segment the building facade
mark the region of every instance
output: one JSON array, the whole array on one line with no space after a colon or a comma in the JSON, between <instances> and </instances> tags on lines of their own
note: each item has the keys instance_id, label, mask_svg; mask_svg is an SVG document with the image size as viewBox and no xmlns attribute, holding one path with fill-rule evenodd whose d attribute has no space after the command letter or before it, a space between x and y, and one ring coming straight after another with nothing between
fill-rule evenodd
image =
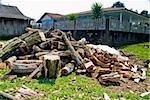
<instances>
[{"instance_id":1,"label":"building facade","mask_svg":"<svg viewBox=\"0 0 150 100\"><path fill-rule=\"evenodd\" d=\"M14 6L2 5L0 3L0 35L1 37L5 36L18 35L23 33L26 27L30 25L30 20L32 19L22 14L18 8Z\"/></svg>"}]
</instances>

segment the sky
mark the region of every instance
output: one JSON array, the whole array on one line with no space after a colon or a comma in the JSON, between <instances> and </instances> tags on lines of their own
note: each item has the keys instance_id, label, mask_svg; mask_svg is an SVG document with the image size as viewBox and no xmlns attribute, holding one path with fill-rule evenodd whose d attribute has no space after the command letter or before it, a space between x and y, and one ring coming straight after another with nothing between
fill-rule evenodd
<instances>
[{"instance_id":1,"label":"sky","mask_svg":"<svg viewBox=\"0 0 150 100\"><path fill-rule=\"evenodd\" d=\"M114 2L119 1L124 3L126 8L131 9L132 7L133 11L138 10L136 11L141 12L143 10L148 10L150 14L150 0L0 0L2 4L8 5L17 6L22 13L27 16L33 18L37 20L46 12L55 13L59 13L64 15L67 14L79 12L84 11L90 10L91 9L91 5L95 2L99 2L103 4L103 8L107 7L111 7L112 6Z\"/></svg>"}]
</instances>

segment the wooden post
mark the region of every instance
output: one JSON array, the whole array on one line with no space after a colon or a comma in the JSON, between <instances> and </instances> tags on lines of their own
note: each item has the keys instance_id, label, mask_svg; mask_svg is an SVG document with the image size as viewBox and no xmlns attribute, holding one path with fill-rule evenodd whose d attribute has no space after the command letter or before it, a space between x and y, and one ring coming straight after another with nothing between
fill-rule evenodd
<instances>
[{"instance_id":1,"label":"wooden post","mask_svg":"<svg viewBox=\"0 0 150 100\"><path fill-rule=\"evenodd\" d=\"M57 70L59 63L60 59L61 58L57 55L47 54L49 55L45 55L43 56L44 62L44 70L45 74L44 72L45 76L44 74L45 78L56 78L57 76Z\"/></svg>"}]
</instances>

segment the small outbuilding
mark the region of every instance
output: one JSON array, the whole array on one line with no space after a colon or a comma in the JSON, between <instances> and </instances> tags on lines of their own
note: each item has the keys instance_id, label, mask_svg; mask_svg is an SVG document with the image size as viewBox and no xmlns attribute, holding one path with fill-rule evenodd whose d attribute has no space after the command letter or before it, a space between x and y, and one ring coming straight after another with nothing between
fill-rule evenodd
<instances>
[{"instance_id":1,"label":"small outbuilding","mask_svg":"<svg viewBox=\"0 0 150 100\"><path fill-rule=\"evenodd\" d=\"M7 36L7 37L9 36L13 36L18 35L23 33L26 27L30 25L31 18L28 17L22 14L20 10L15 6L4 5L0 4L0 36L1 38Z\"/></svg>"},{"instance_id":2,"label":"small outbuilding","mask_svg":"<svg viewBox=\"0 0 150 100\"><path fill-rule=\"evenodd\" d=\"M37 21L37 23L39 27L38 28L45 30L46 30L53 26L54 22L56 22L57 19L63 16L61 14L53 13L44 13L41 18Z\"/></svg>"}]
</instances>

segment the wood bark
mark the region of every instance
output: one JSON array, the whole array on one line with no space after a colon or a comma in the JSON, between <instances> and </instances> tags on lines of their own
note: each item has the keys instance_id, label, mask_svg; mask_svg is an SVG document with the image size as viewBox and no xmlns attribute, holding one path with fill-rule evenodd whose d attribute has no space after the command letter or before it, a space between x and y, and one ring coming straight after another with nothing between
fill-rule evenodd
<instances>
[{"instance_id":1,"label":"wood bark","mask_svg":"<svg viewBox=\"0 0 150 100\"><path fill-rule=\"evenodd\" d=\"M83 64L83 60L80 55L76 52L74 48L71 44L65 33L59 30L62 34L66 44L67 44L69 48L72 53L73 58L77 63L79 65Z\"/></svg>"},{"instance_id":2,"label":"wood bark","mask_svg":"<svg viewBox=\"0 0 150 100\"><path fill-rule=\"evenodd\" d=\"M60 58L58 55L54 55L50 54L49 55L45 55L43 56L44 62L44 74L45 78L52 78L52 79L57 77L57 69L59 64Z\"/></svg>"},{"instance_id":3,"label":"wood bark","mask_svg":"<svg viewBox=\"0 0 150 100\"><path fill-rule=\"evenodd\" d=\"M46 40L45 35L44 37L44 33L40 32L35 32L37 33L26 33L18 37L14 38L10 40L6 43L5 47L2 47L4 48L0 50L0 59L3 60L4 60L11 56L15 53L17 49L21 48L21 52L22 51L26 53L24 49L23 51L24 46L26 48L28 47L29 48L33 46L34 45Z\"/></svg>"},{"instance_id":4,"label":"wood bark","mask_svg":"<svg viewBox=\"0 0 150 100\"><path fill-rule=\"evenodd\" d=\"M22 40L16 37L17 38L14 38L10 40L6 43L5 47L2 47L4 48L0 50L0 58L2 61L5 60L11 56L15 53L16 49L20 48L18 47L24 42Z\"/></svg>"},{"instance_id":5,"label":"wood bark","mask_svg":"<svg viewBox=\"0 0 150 100\"><path fill-rule=\"evenodd\" d=\"M43 65L42 64L32 72L29 76L30 80L31 79L38 74L38 72L42 71Z\"/></svg>"},{"instance_id":6,"label":"wood bark","mask_svg":"<svg viewBox=\"0 0 150 100\"><path fill-rule=\"evenodd\" d=\"M64 68L61 69L61 75L67 75L71 73L74 69L75 66L74 63L70 63L66 64Z\"/></svg>"},{"instance_id":7,"label":"wood bark","mask_svg":"<svg viewBox=\"0 0 150 100\"><path fill-rule=\"evenodd\" d=\"M7 66L12 67L12 63L16 61L17 59L17 57L15 56L11 56L13 57L9 57L7 60L3 61L5 62Z\"/></svg>"}]
</instances>

